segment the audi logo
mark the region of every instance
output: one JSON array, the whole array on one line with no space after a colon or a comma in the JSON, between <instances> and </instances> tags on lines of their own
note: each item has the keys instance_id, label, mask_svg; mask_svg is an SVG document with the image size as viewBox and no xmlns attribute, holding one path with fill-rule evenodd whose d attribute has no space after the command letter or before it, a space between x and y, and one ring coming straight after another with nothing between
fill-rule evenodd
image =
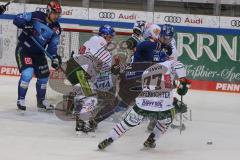
<instances>
[{"instance_id":1,"label":"audi logo","mask_svg":"<svg viewBox=\"0 0 240 160\"><path fill-rule=\"evenodd\" d=\"M231 20L231 26L236 27L240 27L240 20Z\"/></svg>"},{"instance_id":2,"label":"audi logo","mask_svg":"<svg viewBox=\"0 0 240 160\"><path fill-rule=\"evenodd\" d=\"M165 16L164 19L165 22L174 23L181 23L181 17L175 16Z\"/></svg>"},{"instance_id":3,"label":"audi logo","mask_svg":"<svg viewBox=\"0 0 240 160\"><path fill-rule=\"evenodd\" d=\"M116 18L115 17L115 13L113 12L100 12L99 14L99 18L112 19Z\"/></svg>"}]
</instances>

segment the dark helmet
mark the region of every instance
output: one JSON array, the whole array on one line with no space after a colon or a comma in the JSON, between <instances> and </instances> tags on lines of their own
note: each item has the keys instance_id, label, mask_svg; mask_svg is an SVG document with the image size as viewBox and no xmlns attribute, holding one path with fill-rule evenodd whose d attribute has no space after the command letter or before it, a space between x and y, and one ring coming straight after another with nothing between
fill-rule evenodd
<instances>
[{"instance_id":1,"label":"dark helmet","mask_svg":"<svg viewBox=\"0 0 240 160\"><path fill-rule=\"evenodd\" d=\"M161 28L160 37L164 37L170 39L172 39L174 35L174 27L172 25L168 24L165 24L161 26Z\"/></svg>"}]
</instances>

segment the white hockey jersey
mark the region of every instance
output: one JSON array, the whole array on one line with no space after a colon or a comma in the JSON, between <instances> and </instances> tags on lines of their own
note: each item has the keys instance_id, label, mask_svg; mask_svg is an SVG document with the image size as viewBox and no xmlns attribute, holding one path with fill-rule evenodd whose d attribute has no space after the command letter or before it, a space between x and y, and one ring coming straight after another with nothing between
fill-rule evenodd
<instances>
[{"instance_id":1,"label":"white hockey jersey","mask_svg":"<svg viewBox=\"0 0 240 160\"><path fill-rule=\"evenodd\" d=\"M101 90L109 90L113 86L111 78L111 70L112 56L110 52L106 49L108 44L104 38L100 36L96 35L91 37L88 41L86 41L80 49L80 54L79 54L73 58L82 66L82 68L92 76L94 76L94 81L93 83L96 89ZM84 62L82 62L83 60L84 58ZM84 65L82 64L85 63Z\"/></svg>"},{"instance_id":2,"label":"white hockey jersey","mask_svg":"<svg viewBox=\"0 0 240 160\"><path fill-rule=\"evenodd\" d=\"M143 90L140 94L136 99L136 105L140 108L144 110L153 111L165 111L170 109L173 108L173 104L172 106L173 100L173 81L177 78L187 77L186 76L186 70L184 66L181 62L174 60L169 60L164 62L153 65L144 71L142 77L142 86Z\"/></svg>"},{"instance_id":3,"label":"white hockey jersey","mask_svg":"<svg viewBox=\"0 0 240 160\"><path fill-rule=\"evenodd\" d=\"M178 58L178 56L176 46L176 40L173 38L170 43L169 45L171 46L172 50L172 54L169 56L175 59L173 60L177 60Z\"/></svg>"}]
</instances>

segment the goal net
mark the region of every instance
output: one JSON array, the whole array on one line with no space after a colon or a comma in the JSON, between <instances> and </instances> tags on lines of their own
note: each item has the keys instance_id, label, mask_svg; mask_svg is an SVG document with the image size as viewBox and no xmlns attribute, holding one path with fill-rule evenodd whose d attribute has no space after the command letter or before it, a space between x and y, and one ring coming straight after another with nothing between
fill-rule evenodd
<instances>
[{"instance_id":1,"label":"goal net","mask_svg":"<svg viewBox=\"0 0 240 160\"><path fill-rule=\"evenodd\" d=\"M60 44L58 47L58 54L63 58L63 62L64 61L68 60L72 53L78 53L80 46L85 42L92 36L97 34L98 31L96 30L84 29L68 28L64 28L62 31L61 37ZM126 54L127 50L124 44L125 40L132 34L129 32L116 32L116 36L114 38L110 49L112 54L114 55L119 54Z\"/></svg>"},{"instance_id":2,"label":"goal net","mask_svg":"<svg viewBox=\"0 0 240 160\"><path fill-rule=\"evenodd\" d=\"M61 35L59 47L58 45L58 53L62 58L63 62L67 62L73 53L78 53L79 51L80 46L84 44L91 36L96 35L98 31L96 30L85 29L67 28L63 28ZM57 71L52 71L50 77L49 85L51 89L48 90L48 98L55 104L62 100L62 95L71 90L70 84L66 85L66 81L64 82L65 84L63 84L63 79L65 78L63 71L59 70ZM128 53L129 52L124 45L126 40L131 36L131 32L116 32L116 36L115 36L111 45L110 46L110 51L114 58L114 56L116 56L120 55L121 57L125 57Z\"/></svg>"}]
</instances>

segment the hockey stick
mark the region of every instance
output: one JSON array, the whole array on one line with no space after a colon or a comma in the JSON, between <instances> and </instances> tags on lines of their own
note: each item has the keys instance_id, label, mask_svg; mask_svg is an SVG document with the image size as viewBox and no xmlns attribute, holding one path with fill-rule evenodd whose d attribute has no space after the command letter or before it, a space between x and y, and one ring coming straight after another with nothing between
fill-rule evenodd
<instances>
[{"instance_id":1,"label":"hockey stick","mask_svg":"<svg viewBox=\"0 0 240 160\"><path fill-rule=\"evenodd\" d=\"M180 129L179 127L180 131L180 135L181 134L183 129L182 128L182 124L183 126L182 120L183 116L181 112L180 115ZM181 95L181 107L183 104L183 95Z\"/></svg>"},{"instance_id":2,"label":"hockey stick","mask_svg":"<svg viewBox=\"0 0 240 160\"><path fill-rule=\"evenodd\" d=\"M33 42L34 40L34 42L39 48L40 49L52 60L53 59L52 55L49 54L39 43L33 36L29 35L25 32L23 30L24 33L30 37Z\"/></svg>"},{"instance_id":3,"label":"hockey stick","mask_svg":"<svg viewBox=\"0 0 240 160\"><path fill-rule=\"evenodd\" d=\"M53 60L52 54L51 56L39 43L35 38L24 31L23 31L25 35L26 35L30 37L33 42L34 40L34 42L39 48L40 49L52 60ZM60 65L59 69L65 74L65 69L64 71Z\"/></svg>"},{"instance_id":4,"label":"hockey stick","mask_svg":"<svg viewBox=\"0 0 240 160\"><path fill-rule=\"evenodd\" d=\"M11 3L15 1L16 0L12 0L8 2L4 5L6 7Z\"/></svg>"},{"instance_id":5,"label":"hockey stick","mask_svg":"<svg viewBox=\"0 0 240 160\"><path fill-rule=\"evenodd\" d=\"M4 5L0 5L0 15L1 15L6 11L6 7L12 2L15 0L12 0L8 2Z\"/></svg>"}]
</instances>

